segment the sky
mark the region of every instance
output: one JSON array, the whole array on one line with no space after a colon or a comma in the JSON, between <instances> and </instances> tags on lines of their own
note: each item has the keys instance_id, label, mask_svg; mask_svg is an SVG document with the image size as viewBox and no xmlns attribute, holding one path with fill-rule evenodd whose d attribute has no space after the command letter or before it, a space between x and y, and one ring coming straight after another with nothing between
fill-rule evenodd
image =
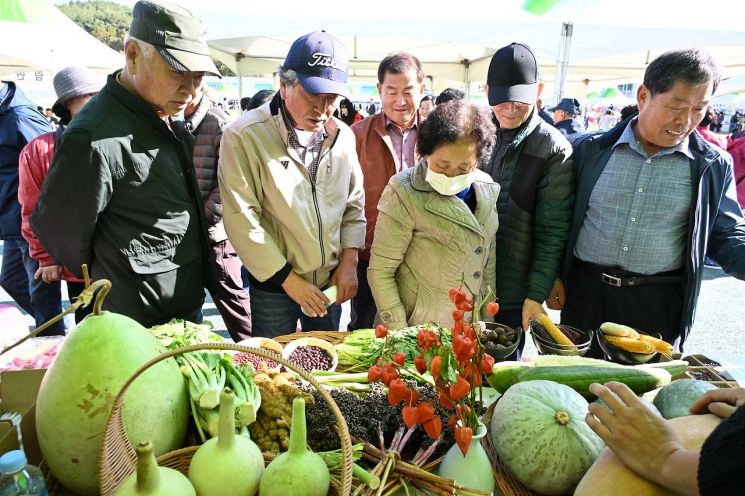
<instances>
[{"instance_id":1,"label":"sky","mask_svg":"<svg viewBox=\"0 0 745 496\"><path fill-rule=\"evenodd\" d=\"M172 0L201 15L216 15L223 14L279 17L286 16L322 19L348 19L360 21L388 20L393 21L442 21L457 22L503 20L506 12L518 20L535 20L548 19L579 22L588 21L599 24L660 27L715 29L745 31L745 3L738 0L706 0L707 7L703 10L701 0L678 0L674 2L658 0L626 0L622 3L615 0L559 0L559 4L541 18L522 10L525 0L460 0L447 9L423 2L394 0L378 0L369 4L346 0L323 0L319 2L310 2L306 0L282 0L280 9L275 2L247 2L243 0ZM112 0L124 5L133 6L136 0ZM50 0L55 4L67 3L67 0ZM380 24L381 34L385 32L385 24ZM725 12L737 15L721 15ZM371 5L364 8L359 5Z\"/></svg>"}]
</instances>

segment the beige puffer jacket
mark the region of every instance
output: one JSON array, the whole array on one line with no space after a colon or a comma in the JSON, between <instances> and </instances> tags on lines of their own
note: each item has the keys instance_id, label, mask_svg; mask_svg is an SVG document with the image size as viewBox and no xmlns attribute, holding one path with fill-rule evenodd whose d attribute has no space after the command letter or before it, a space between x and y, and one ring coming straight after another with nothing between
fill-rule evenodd
<instances>
[{"instance_id":1,"label":"beige puffer jacket","mask_svg":"<svg viewBox=\"0 0 745 496\"><path fill-rule=\"evenodd\" d=\"M473 184L478 202L474 214L459 197L439 195L425 180L427 165L424 158L413 168L393 176L385 189L378 205L379 214L372 247L368 279L378 309L379 319L391 329L437 321L444 327L451 327L453 305L448 296L449 288L460 286L461 278L476 294L485 295L488 281L495 281L495 236L498 226L496 203L500 187L485 173L477 170L477 180ZM493 321L484 310L481 318Z\"/></svg>"}]
</instances>

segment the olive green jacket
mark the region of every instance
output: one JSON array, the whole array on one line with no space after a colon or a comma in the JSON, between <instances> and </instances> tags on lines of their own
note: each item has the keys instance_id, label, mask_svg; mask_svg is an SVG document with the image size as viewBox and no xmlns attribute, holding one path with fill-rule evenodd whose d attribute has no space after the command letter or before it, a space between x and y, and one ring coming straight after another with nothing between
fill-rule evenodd
<instances>
[{"instance_id":1,"label":"olive green jacket","mask_svg":"<svg viewBox=\"0 0 745 496\"><path fill-rule=\"evenodd\" d=\"M477 181L472 184L478 201L474 214L459 197L439 195L425 180L427 165L423 158L416 166L392 177L384 191L378 206L379 213L371 253L368 279L381 321L392 329L429 322L437 322L446 327L451 326L454 307L448 296L450 288L459 287L463 278L470 289L480 295L484 294L495 277L495 235L498 225L496 202L500 187L485 173L477 171ZM485 319L493 320L483 311Z\"/></svg>"}]
</instances>

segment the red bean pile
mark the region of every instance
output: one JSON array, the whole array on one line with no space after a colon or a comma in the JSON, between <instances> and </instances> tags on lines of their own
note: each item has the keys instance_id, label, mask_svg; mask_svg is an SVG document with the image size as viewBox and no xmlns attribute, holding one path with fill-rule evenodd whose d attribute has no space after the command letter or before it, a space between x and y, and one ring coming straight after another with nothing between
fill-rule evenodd
<instances>
[{"instance_id":1,"label":"red bean pile","mask_svg":"<svg viewBox=\"0 0 745 496\"><path fill-rule=\"evenodd\" d=\"M330 370L332 366L333 362L332 358L327 351L320 347L316 346L298 346L290 355L289 360L305 370L309 372L313 370Z\"/></svg>"},{"instance_id":2,"label":"red bean pile","mask_svg":"<svg viewBox=\"0 0 745 496\"><path fill-rule=\"evenodd\" d=\"M265 364L268 369L273 369L278 367L280 365L278 363L272 360L252 354L244 352L239 352L234 355L233 359L234 363L240 364L251 363L254 367L255 371L260 372L262 369L262 364Z\"/></svg>"}]
</instances>

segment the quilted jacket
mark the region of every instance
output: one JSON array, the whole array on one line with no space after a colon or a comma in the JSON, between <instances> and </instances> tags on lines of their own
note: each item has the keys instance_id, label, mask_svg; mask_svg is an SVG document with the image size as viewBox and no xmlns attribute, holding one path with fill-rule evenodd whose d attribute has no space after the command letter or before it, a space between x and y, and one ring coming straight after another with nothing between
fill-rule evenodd
<instances>
[{"instance_id":1,"label":"quilted jacket","mask_svg":"<svg viewBox=\"0 0 745 496\"><path fill-rule=\"evenodd\" d=\"M563 252L568 235L574 198L574 175L571 157L572 147L563 135L552 126L545 123L534 110L531 118L516 136L505 155L502 168L494 179L501 185L497 206L501 227L497 234L497 260L496 290L502 309L521 308L526 297L542 303L548 295L559 272Z\"/></svg>"},{"instance_id":2,"label":"quilted jacket","mask_svg":"<svg viewBox=\"0 0 745 496\"><path fill-rule=\"evenodd\" d=\"M460 286L462 279L476 294L483 294L495 276L495 234L499 225L495 206L500 187L485 173L477 171L477 181L472 184L475 189L477 205L474 213L459 197L439 195L425 180L427 165L425 159L420 159L416 166L392 177L384 191L378 205L379 211L368 272L368 280L382 321L391 329L437 321L444 326L451 326L453 305L448 296L449 288ZM483 315L485 320L493 320L489 315Z\"/></svg>"}]
</instances>

